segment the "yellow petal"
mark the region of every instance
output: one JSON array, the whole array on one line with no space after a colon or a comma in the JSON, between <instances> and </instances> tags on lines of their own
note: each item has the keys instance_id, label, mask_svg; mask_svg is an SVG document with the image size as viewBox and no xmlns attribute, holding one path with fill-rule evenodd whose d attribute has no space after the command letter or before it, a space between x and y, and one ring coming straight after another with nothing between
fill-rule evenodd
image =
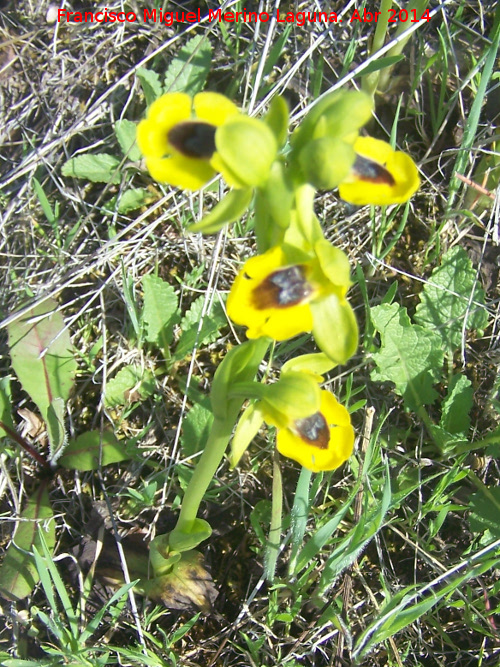
<instances>
[{"instance_id":1,"label":"yellow petal","mask_svg":"<svg viewBox=\"0 0 500 667\"><path fill-rule=\"evenodd\" d=\"M159 126L146 119L138 123L136 139L139 149L144 156L154 158L160 158L169 152L169 146L167 137L167 133L160 129Z\"/></svg>"},{"instance_id":2,"label":"yellow petal","mask_svg":"<svg viewBox=\"0 0 500 667\"><path fill-rule=\"evenodd\" d=\"M196 95L193 100L193 106L196 117L206 121L216 126L221 126L226 120L232 116L237 115L239 111L235 104L226 97L220 94L212 92L204 92Z\"/></svg>"},{"instance_id":3,"label":"yellow petal","mask_svg":"<svg viewBox=\"0 0 500 667\"><path fill-rule=\"evenodd\" d=\"M147 112L147 119L161 126L166 131L180 122L191 118L191 98L186 93L166 93L152 103Z\"/></svg>"},{"instance_id":4,"label":"yellow petal","mask_svg":"<svg viewBox=\"0 0 500 667\"><path fill-rule=\"evenodd\" d=\"M394 151L388 143L368 137L359 137L354 144L354 149L357 154L371 163L375 171L375 177L371 174L362 175L356 172L356 163L347 179L339 185L339 194L341 198L350 203L357 205L385 205L406 202L416 191L420 184L420 180L417 168L410 156L402 152ZM376 168L380 166L379 176Z\"/></svg>"},{"instance_id":5,"label":"yellow petal","mask_svg":"<svg viewBox=\"0 0 500 667\"><path fill-rule=\"evenodd\" d=\"M195 190L204 186L215 174L214 170L207 162L197 159L185 157L179 154L165 158L146 158L146 165L149 172L156 181L169 184L184 189Z\"/></svg>"}]
</instances>

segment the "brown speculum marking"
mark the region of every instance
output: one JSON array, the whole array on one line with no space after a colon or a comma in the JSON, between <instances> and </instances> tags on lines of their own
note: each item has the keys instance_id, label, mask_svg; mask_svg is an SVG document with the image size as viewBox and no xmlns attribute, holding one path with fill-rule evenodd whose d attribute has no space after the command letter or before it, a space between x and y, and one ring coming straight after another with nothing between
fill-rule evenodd
<instances>
[{"instance_id":1,"label":"brown speculum marking","mask_svg":"<svg viewBox=\"0 0 500 667\"><path fill-rule=\"evenodd\" d=\"M303 419L295 420L295 427L302 440L313 446L317 447L320 449L327 449L330 438L330 431L325 418L322 413L318 412L311 416Z\"/></svg>"},{"instance_id":2,"label":"brown speculum marking","mask_svg":"<svg viewBox=\"0 0 500 667\"><path fill-rule=\"evenodd\" d=\"M216 150L215 139L216 127L208 123L200 121L187 121L176 124L167 134L170 145L186 157L202 159L210 159Z\"/></svg>"},{"instance_id":3,"label":"brown speculum marking","mask_svg":"<svg viewBox=\"0 0 500 667\"><path fill-rule=\"evenodd\" d=\"M270 308L284 308L298 305L311 296L313 292L313 288L306 278L306 268L302 265L295 265L275 271L271 274L252 291L252 304L257 310L262 310Z\"/></svg>"},{"instance_id":4,"label":"brown speculum marking","mask_svg":"<svg viewBox=\"0 0 500 667\"><path fill-rule=\"evenodd\" d=\"M395 181L393 176L385 167L362 156L357 155L353 166L353 170L359 179L377 184L385 184L391 186L395 186Z\"/></svg>"}]
</instances>

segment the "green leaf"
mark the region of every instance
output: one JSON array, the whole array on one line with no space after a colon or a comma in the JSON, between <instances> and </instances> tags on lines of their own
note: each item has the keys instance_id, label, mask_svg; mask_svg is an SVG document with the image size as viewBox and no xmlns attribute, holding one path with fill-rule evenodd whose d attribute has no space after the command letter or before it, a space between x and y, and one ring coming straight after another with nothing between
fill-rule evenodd
<instances>
[{"instance_id":1,"label":"green leaf","mask_svg":"<svg viewBox=\"0 0 500 667\"><path fill-rule=\"evenodd\" d=\"M0 419L5 425L13 430L15 430L12 418L12 405L11 401L10 378L8 377L0 378ZM5 431L0 426L0 438L7 435Z\"/></svg>"},{"instance_id":2,"label":"green leaf","mask_svg":"<svg viewBox=\"0 0 500 667\"><path fill-rule=\"evenodd\" d=\"M372 354L377 368L372 371L372 379L376 381L389 381L394 383L396 393L403 397L406 405L413 410L418 410L421 406L432 403L438 396L432 386L440 379L443 360L441 341L437 334L411 322L405 309L395 304L385 304L371 309L371 319L376 329L380 332L381 342L380 351Z\"/></svg>"},{"instance_id":3,"label":"green leaf","mask_svg":"<svg viewBox=\"0 0 500 667\"><path fill-rule=\"evenodd\" d=\"M127 158L132 161L137 161L141 159L142 155L136 144L136 133L137 127L136 123L126 119L116 121L114 128L115 134L123 154Z\"/></svg>"},{"instance_id":4,"label":"green leaf","mask_svg":"<svg viewBox=\"0 0 500 667\"><path fill-rule=\"evenodd\" d=\"M142 283L144 292L143 303L143 319L145 326L145 337L147 341L156 345L163 349L167 349L173 338L173 327L178 321L178 300L174 288L160 278L160 277L149 274L143 278Z\"/></svg>"},{"instance_id":5,"label":"green leaf","mask_svg":"<svg viewBox=\"0 0 500 667\"><path fill-rule=\"evenodd\" d=\"M146 189L142 188L134 188L132 189L128 189L113 197L103 206L103 212L108 215L113 215L116 211L121 214L125 214L147 205L154 199L153 194Z\"/></svg>"},{"instance_id":6,"label":"green leaf","mask_svg":"<svg viewBox=\"0 0 500 667\"><path fill-rule=\"evenodd\" d=\"M211 64L212 48L209 39L204 35L197 35L189 40L183 48L181 48L178 54L171 62L166 72L164 82L164 88L166 92L184 92L191 96L193 96L204 88Z\"/></svg>"},{"instance_id":7,"label":"green leaf","mask_svg":"<svg viewBox=\"0 0 500 667\"><path fill-rule=\"evenodd\" d=\"M380 58L374 61L364 69L362 71L363 76L380 70L394 65L405 58L401 53L400 55L388 56Z\"/></svg>"},{"instance_id":8,"label":"green leaf","mask_svg":"<svg viewBox=\"0 0 500 667\"><path fill-rule=\"evenodd\" d=\"M494 538L500 538L500 487L483 487L485 488L471 495L469 503L470 513L469 520L471 531L475 533L480 533L489 529Z\"/></svg>"},{"instance_id":9,"label":"green leaf","mask_svg":"<svg viewBox=\"0 0 500 667\"><path fill-rule=\"evenodd\" d=\"M207 215L199 222L188 227L188 232L202 232L207 234L214 233L218 231L227 224L233 222L242 216L248 208L254 192L251 188L233 189L213 208L211 212Z\"/></svg>"},{"instance_id":10,"label":"green leaf","mask_svg":"<svg viewBox=\"0 0 500 667\"><path fill-rule=\"evenodd\" d=\"M50 459L51 463L55 463L63 451L67 443L67 436L64 422L65 416L65 403L62 398L57 397L50 404L47 411L47 429L50 447Z\"/></svg>"},{"instance_id":11,"label":"green leaf","mask_svg":"<svg viewBox=\"0 0 500 667\"><path fill-rule=\"evenodd\" d=\"M118 169L120 161L113 156L108 154L98 154L96 155L82 155L70 159L62 166L62 175L70 177L86 179L92 182L99 182L111 184L119 184L121 179L121 175Z\"/></svg>"},{"instance_id":12,"label":"green leaf","mask_svg":"<svg viewBox=\"0 0 500 667\"><path fill-rule=\"evenodd\" d=\"M187 551L197 546L210 537L212 533L212 529L209 523L203 519L199 518L195 518L188 532L185 530L174 529L169 535L168 540L169 548L174 551L181 552Z\"/></svg>"},{"instance_id":13,"label":"green leaf","mask_svg":"<svg viewBox=\"0 0 500 667\"><path fill-rule=\"evenodd\" d=\"M213 306L211 312L205 314L201 321L205 298L201 296L194 301L190 309L181 320L180 325L182 333L173 356L174 361L179 361L185 358L187 355L192 353L196 342L199 346L206 345L218 339L220 328L227 324L227 320L223 309L220 303L216 302Z\"/></svg>"},{"instance_id":14,"label":"green leaf","mask_svg":"<svg viewBox=\"0 0 500 667\"><path fill-rule=\"evenodd\" d=\"M137 78L138 78L144 93L147 105L150 106L157 98L161 96L163 91L159 76L156 72L143 68L139 68L136 73Z\"/></svg>"},{"instance_id":15,"label":"green leaf","mask_svg":"<svg viewBox=\"0 0 500 667\"><path fill-rule=\"evenodd\" d=\"M99 460L103 466L114 463L120 462L129 458L126 452L124 444L116 438L112 432L89 431L80 435L74 440L69 443L59 461L59 464L66 469L85 471L97 470L99 466Z\"/></svg>"},{"instance_id":16,"label":"green leaf","mask_svg":"<svg viewBox=\"0 0 500 667\"><path fill-rule=\"evenodd\" d=\"M262 426L264 419L259 403L249 405L240 416L231 444L231 450L229 458L231 469L235 468L244 453Z\"/></svg>"},{"instance_id":17,"label":"green leaf","mask_svg":"<svg viewBox=\"0 0 500 667\"><path fill-rule=\"evenodd\" d=\"M443 255L441 266L433 271L420 296L421 303L417 306L414 320L424 327L438 334L441 339L441 345L445 353L451 356L461 345L462 337L467 330L481 330L486 326L488 317L484 302L484 292L477 282L476 277L476 272L465 250L461 246L456 246Z\"/></svg>"},{"instance_id":18,"label":"green leaf","mask_svg":"<svg viewBox=\"0 0 500 667\"><path fill-rule=\"evenodd\" d=\"M440 426L445 429L448 433L455 434L466 434L470 427L470 422L469 413L473 404L473 390L470 380L465 376L461 374L456 374L452 378L449 384L447 395L442 405L442 414L440 422Z\"/></svg>"},{"instance_id":19,"label":"green leaf","mask_svg":"<svg viewBox=\"0 0 500 667\"><path fill-rule=\"evenodd\" d=\"M213 421L213 415L211 411L199 404L195 404L189 411L182 424L181 446L184 457L190 457L204 449L208 439L209 434Z\"/></svg>"},{"instance_id":20,"label":"green leaf","mask_svg":"<svg viewBox=\"0 0 500 667\"><path fill-rule=\"evenodd\" d=\"M74 378L77 366L68 330L65 327L61 312L57 311L58 303L52 300L47 300L42 304L30 309L26 314L8 325L8 337L12 366L24 389L38 407L44 420L46 421L48 408L55 398L67 400L74 383Z\"/></svg>"},{"instance_id":21,"label":"green leaf","mask_svg":"<svg viewBox=\"0 0 500 667\"><path fill-rule=\"evenodd\" d=\"M114 407L120 405L126 405L144 400L153 394L155 387L154 376L151 371L140 366L134 365L129 365L124 367L117 373L115 377L108 381L106 388L105 404L109 407Z\"/></svg>"},{"instance_id":22,"label":"green leaf","mask_svg":"<svg viewBox=\"0 0 500 667\"><path fill-rule=\"evenodd\" d=\"M23 599L29 595L38 581L39 577L31 553L34 547L40 549L41 545L39 531L43 531L48 548L51 552L55 545L55 524L46 486L41 486L34 495L30 497L25 508L21 514L21 520L18 525L0 568L0 591L3 597L12 601L17 601Z\"/></svg>"}]
</instances>

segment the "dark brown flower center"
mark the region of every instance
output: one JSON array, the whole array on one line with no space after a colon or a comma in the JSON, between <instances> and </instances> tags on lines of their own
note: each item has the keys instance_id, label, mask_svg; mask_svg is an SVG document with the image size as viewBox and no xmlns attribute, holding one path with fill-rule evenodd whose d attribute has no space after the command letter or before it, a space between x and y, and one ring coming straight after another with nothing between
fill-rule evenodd
<instances>
[{"instance_id":1,"label":"dark brown flower center","mask_svg":"<svg viewBox=\"0 0 500 667\"><path fill-rule=\"evenodd\" d=\"M362 180L377 184L385 184L391 186L395 186L395 180L391 173L383 166L360 155L357 155L353 166L353 169L357 177Z\"/></svg>"},{"instance_id":2,"label":"dark brown flower center","mask_svg":"<svg viewBox=\"0 0 500 667\"><path fill-rule=\"evenodd\" d=\"M261 310L272 308L283 308L298 305L313 294L313 288L306 278L306 267L302 265L295 265L275 271L271 274L252 291L252 304L256 309Z\"/></svg>"},{"instance_id":3,"label":"dark brown flower center","mask_svg":"<svg viewBox=\"0 0 500 667\"><path fill-rule=\"evenodd\" d=\"M210 159L216 150L215 141L216 126L200 121L185 121L177 124L168 132L168 140L170 145L186 157L202 159Z\"/></svg>"},{"instance_id":4,"label":"dark brown flower center","mask_svg":"<svg viewBox=\"0 0 500 667\"><path fill-rule=\"evenodd\" d=\"M297 420L294 422L297 431L302 440L313 446L317 447L320 449L327 449L330 438L330 431L325 418L321 412L318 412L309 417Z\"/></svg>"}]
</instances>

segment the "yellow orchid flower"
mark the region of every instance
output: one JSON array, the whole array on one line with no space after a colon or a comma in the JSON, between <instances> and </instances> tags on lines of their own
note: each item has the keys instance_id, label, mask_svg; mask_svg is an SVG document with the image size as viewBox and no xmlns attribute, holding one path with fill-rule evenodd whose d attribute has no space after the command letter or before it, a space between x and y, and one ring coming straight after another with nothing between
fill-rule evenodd
<instances>
[{"instance_id":1,"label":"yellow orchid flower","mask_svg":"<svg viewBox=\"0 0 500 667\"><path fill-rule=\"evenodd\" d=\"M345 296L350 285L348 260L344 253L322 239L315 246L315 254L300 261L291 258L282 246L275 246L263 254L253 257L246 261L235 281L228 297L227 310L229 317L236 323L248 327L247 337L251 339L265 336L281 341L299 334L312 331L319 346L335 363L344 363L355 351L357 344L357 327L353 312Z\"/></svg>"},{"instance_id":2,"label":"yellow orchid flower","mask_svg":"<svg viewBox=\"0 0 500 667\"><path fill-rule=\"evenodd\" d=\"M340 466L352 453L354 440L354 433L348 412L329 391L319 389L319 384L323 378L314 372L305 370L283 372L278 382L271 385L258 385L260 400L250 405L240 417L231 446L230 462L234 468L264 422L277 428L276 442L278 450L282 455L292 459L314 472L332 470Z\"/></svg>"},{"instance_id":3,"label":"yellow orchid flower","mask_svg":"<svg viewBox=\"0 0 500 667\"><path fill-rule=\"evenodd\" d=\"M336 469L349 458L353 451L354 439L354 432L348 412L329 391L322 390L321 394L319 411L310 416L292 421L284 428L277 428L276 445L279 452L284 456L294 460L304 467L314 472L325 471Z\"/></svg>"},{"instance_id":4,"label":"yellow orchid flower","mask_svg":"<svg viewBox=\"0 0 500 667\"><path fill-rule=\"evenodd\" d=\"M339 185L339 194L342 199L351 204L360 205L370 204L375 205L386 205L406 202L416 191L420 184L420 180L417 168L410 156L400 151L394 151L388 143L369 137L358 137L353 146L356 157L353 165L348 175Z\"/></svg>"},{"instance_id":5,"label":"yellow orchid flower","mask_svg":"<svg viewBox=\"0 0 500 667\"><path fill-rule=\"evenodd\" d=\"M216 169L212 163L217 160L215 137L217 128L240 113L236 105L224 96L213 92L205 92L195 95L193 99L185 93L176 92L164 94L152 103L147 112L147 117L139 123L137 130L137 144L145 158L147 169L155 180L173 185L184 189L195 190L206 184L224 166L218 160Z\"/></svg>"}]
</instances>

